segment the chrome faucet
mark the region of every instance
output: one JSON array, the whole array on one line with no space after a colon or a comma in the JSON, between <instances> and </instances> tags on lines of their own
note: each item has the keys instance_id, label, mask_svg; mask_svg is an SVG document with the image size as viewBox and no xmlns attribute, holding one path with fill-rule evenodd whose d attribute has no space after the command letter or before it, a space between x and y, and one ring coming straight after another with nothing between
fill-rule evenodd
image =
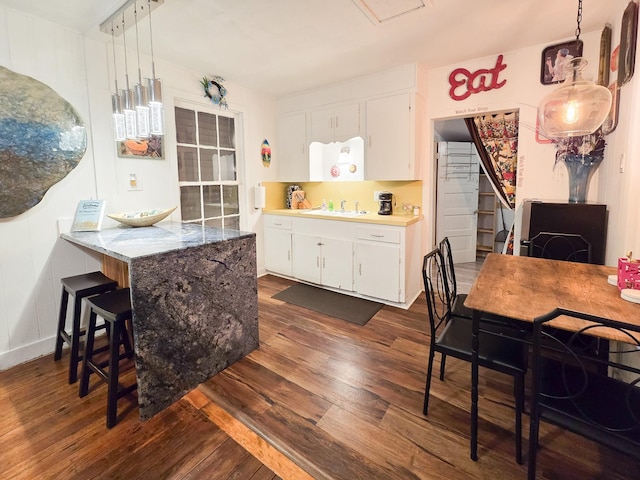
<instances>
[{"instance_id":1,"label":"chrome faucet","mask_svg":"<svg viewBox=\"0 0 640 480\"><path fill-rule=\"evenodd\" d=\"M346 200L341 200L340 204L341 212L344 213L345 211Z\"/></svg>"},{"instance_id":2,"label":"chrome faucet","mask_svg":"<svg viewBox=\"0 0 640 480\"><path fill-rule=\"evenodd\" d=\"M355 208L355 212L358 213L359 211L359 203L360 202L356 201L354 203Z\"/></svg>"}]
</instances>

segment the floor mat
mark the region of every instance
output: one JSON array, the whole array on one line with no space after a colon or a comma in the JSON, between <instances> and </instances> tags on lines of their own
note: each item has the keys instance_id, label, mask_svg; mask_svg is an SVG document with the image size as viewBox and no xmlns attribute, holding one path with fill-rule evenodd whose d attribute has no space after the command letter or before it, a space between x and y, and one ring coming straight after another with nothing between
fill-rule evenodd
<instances>
[{"instance_id":1,"label":"floor mat","mask_svg":"<svg viewBox=\"0 0 640 480\"><path fill-rule=\"evenodd\" d=\"M331 316L335 317L360 325L364 325L376 314L383 304L334 292L304 284L295 284L285 290L274 295L273 298Z\"/></svg>"}]
</instances>

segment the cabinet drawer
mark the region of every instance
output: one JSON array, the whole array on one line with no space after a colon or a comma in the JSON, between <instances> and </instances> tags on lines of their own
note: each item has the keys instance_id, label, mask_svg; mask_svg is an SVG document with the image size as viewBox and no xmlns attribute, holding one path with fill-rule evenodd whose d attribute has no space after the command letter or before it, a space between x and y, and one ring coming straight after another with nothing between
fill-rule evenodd
<instances>
[{"instance_id":1,"label":"cabinet drawer","mask_svg":"<svg viewBox=\"0 0 640 480\"><path fill-rule=\"evenodd\" d=\"M287 230L291 230L292 224L291 218L282 216L264 215L264 226L266 227L277 228Z\"/></svg>"},{"instance_id":2,"label":"cabinet drawer","mask_svg":"<svg viewBox=\"0 0 640 480\"><path fill-rule=\"evenodd\" d=\"M372 228L368 228L357 228L356 233L357 239L377 241L387 243L399 244L401 239L400 231L394 230L388 230Z\"/></svg>"}]
</instances>

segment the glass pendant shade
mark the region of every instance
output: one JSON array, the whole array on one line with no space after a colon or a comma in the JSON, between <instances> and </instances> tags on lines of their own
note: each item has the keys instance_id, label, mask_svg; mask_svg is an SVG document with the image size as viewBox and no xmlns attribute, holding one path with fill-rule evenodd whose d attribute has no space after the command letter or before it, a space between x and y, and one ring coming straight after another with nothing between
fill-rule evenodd
<instances>
[{"instance_id":1,"label":"glass pendant shade","mask_svg":"<svg viewBox=\"0 0 640 480\"><path fill-rule=\"evenodd\" d=\"M148 84L150 119L150 133L156 135L164 135L164 111L162 101L162 89L160 80L156 78L147 78Z\"/></svg>"},{"instance_id":2,"label":"glass pendant shade","mask_svg":"<svg viewBox=\"0 0 640 480\"><path fill-rule=\"evenodd\" d=\"M113 112L112 119L113 126L114 136L115 141L124 141L126 137L125 117L122 111L122 107L120 95L115 92L112 96L112 108Z\"/></svg>"},{"instance_id":3,"label":"glass pendant shade","mask_svg":"<svg viewBox=\"0 0 640 480\"><path fill-rule=\"evenodd\" d=\"M150 110L148 104L147 91L146 87L140 84L135 84L134 89L135 107L137 123L137 134L139 138L148 138L150 133Z\"/></svg>"},{"instance_id":4,"label":"glass pendant shade","mask_svg":"<svg viewBox=\"0 0 640 480\"><path fill-rule=\"evenodd\" d=\"M134 108L134 104L133 91L129 89L130 90L121 90L121 96L123 107L123 111L125 119L125 123L126 135L127 139L137 139L137 119L136 112Z\"/></svg>"},{"instance_id":5,"label":"glass pendant shade","mask_svg":"<svg viewBox=\"0 0 640 480\"><path fill-rule=\"evenodd\" d=\"M598 85L582 78L582 71L587 66L587 61L579 57L571 60L566 67L566 80L555 90L543 98L538 108L539 125L543 134L551 138L563 138L588 135L596 131L606 119L612 103L612 95L606 87Z\"/></svg>"}]
</instances>

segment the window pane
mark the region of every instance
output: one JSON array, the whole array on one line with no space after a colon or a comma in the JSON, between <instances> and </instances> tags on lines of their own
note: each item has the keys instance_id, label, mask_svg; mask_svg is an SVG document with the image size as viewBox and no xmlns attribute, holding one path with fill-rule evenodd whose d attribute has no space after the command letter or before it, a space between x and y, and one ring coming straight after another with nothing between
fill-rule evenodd
<instances>
[{"instance_id":1,"label":"window pane","mask_svg":"<svg viewBox=\"0 0 640 480\"><path fill-rule=\"evenodd\" d=\"M218 118L220 134L220 147L225 148L235 148L235 125L234 118L219 116Z\"/></svg>"},{"instance_id":2,"label":"window pane","mask_svg":"<svg viewBox=\"0 0 640 480\"><path fill-rule=\"evenodd\" d=\"M228 229L239 230L239 216L235 216L231 217L224 217L224 227Z\"/></svg>"},{"instance_id":3,"label":"window pane","mask_svg":"<svg viewBox=\"0 0 640 480\"><path fill-rule=\"evenodd\" d=\"M238 193L238 186L234 185L226 185L222 187L223 190L224 208L225 215L231 215L239 213Z\"/></svg>"},{"instance_id":4,"label":"window pane","mask_svg":"<svg viewBox=\"0 0 640 480\"><path fill-rule=\"evenodd\" d=\"M180 187L182 220L187 221L201 218L201 210L200 187L198 186Z\"/></svg>"},{"instance_id":5,"label":"window pane","mask_svg":"<svg viewBox=\"0 0 640 480\"><path fill-rule=\"evenodd\" d=\"M199 145L217 146L216 116L214 115L202 112L198 112L198 119L199 141Z\"/></svg>"},{"instance_id":6,"label":"window pane","mask_svg":"<svg viewBox=\"0 0 640 480\"><path fill-rule=\"evenodd\" d=\"M235 152L221 151L220 166L220 180L236 180L236 167Z\"/></svg>"},{"instance_id":7,"label":"window pane","mask_svg":"<svg viewBox=\"0 0 640 480\"><path fill-rule=\"evenodd\" d=\"M175 110L176 133L177 143L196 144L195 115L194 111L176 107Z\"/></svg>"},{"instance_id":8,"label":"window pane","mask_svg":"<svg viewBox=\"0 0 640 480\"><path fill-rule=\"evenodd\" d=\"M203 182L209 181L213 181L218 180L218 167L217 150L200 148L199 150L200 154L200 158L201 178Z\"/></svg>"},{"instance_id":9,"label":"window pane","mask_svg":"<svg viewBox=\"0 0 640 480\"><path fill-rule=\"evenodd\" d=\"M215 227L222 228L222 223L223 219L221 218L216 218L214 219L209 219L204 221L205 226Z\"/></svg>"},{"instance_id":10,"label":"window pane","mask_svg":"<svg viewBox=\"0 0 640 480\"><path fill-rule=\"evenodd\" d=\"M221 200L221 193L219 185L203 185L204 209L204 218L216 217L220 217L222 215Z\"/></svg>"},{"instance_id":11,"label":"window pane","mask_svg":"<svg viewBox=\"0 0 640 480\"><path fill-rule=\"evenodd\" d=\"M178 165L179 181L188 182L195 181L199 181L197 152L195 148L189 147L178 146L177 149Z\"/></svg>"}]
</instances>

